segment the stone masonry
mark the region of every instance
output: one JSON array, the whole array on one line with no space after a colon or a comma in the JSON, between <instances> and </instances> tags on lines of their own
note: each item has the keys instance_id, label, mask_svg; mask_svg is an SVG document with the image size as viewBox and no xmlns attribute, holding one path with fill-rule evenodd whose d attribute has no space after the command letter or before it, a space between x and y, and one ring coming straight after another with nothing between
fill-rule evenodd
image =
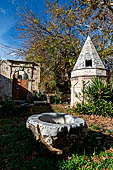
<instances>
[{"instance_id":1,"label":"stone masonry","mask_svg":"<svg viewBox=\"0 0 113 170\"><path fill-rule=\"evenodd\" d=\"M98 54L89 36L88 37L79 56L77 61L74 67L74 68L71 73L71 106L73 106L77 104L77 103L81 103L83 100L83 90L84 86L88 85L91 81L94 76L96 76L100 77L105 81L106 81L107 75L107 71Z\"/></svg>"},{"instance_id":2,"label":"stone masonry","mask_svg":"<svg viewBox=\"0 0 113 170\"><path fill-rule=\"evenodd\" d=\"M14 76L18 71L18 74L23 74L24 72L27 76L28 84L28 91L31 91L29 92L36 90L34 91L38 91L38 85L40 81L40 64L37 64L33 62L22 61L8 60L0 60L0 98L3 99L7 96L8 98L12 99L12 85Z\"/></svg>"},{"instance_id":3,"label":"stone masonry","mask_svg":"<svg viewBox=\"0 0 113 170\"><path fill-rule=\"evenodd\" d=\"M27 128L31 129L37 141L41 142L45 147L45 148L50 150L51 151L56 154L61 154L67 152L75 146L77 148L82 147L84 142L84 140L87 134L87 125L85 121L85 120L63 113L40 113L42 114L34 115L30 116L27 120L26 125Z\"/></svg>"}]
</instances>

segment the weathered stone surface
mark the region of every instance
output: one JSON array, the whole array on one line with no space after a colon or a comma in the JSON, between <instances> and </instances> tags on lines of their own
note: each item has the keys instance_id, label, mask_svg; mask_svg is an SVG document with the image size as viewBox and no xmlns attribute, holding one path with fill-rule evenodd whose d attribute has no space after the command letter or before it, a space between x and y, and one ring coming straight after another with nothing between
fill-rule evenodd
<instances>
[{"instance_id":1,"label":"weathered stone surface","mask_svg":"<svg viewBox=\"0 0 113 170\"><path fill-rule=\"evenodd\" d=\"M75 144L81 145L83 142L87 134L87 126L85 120L63 113L42 113L42 114L30 116L27 121L26 123L26 127L32 130L33 133L37 140L41 141L48 149L57 154L61 154L64 152L66 152Z\"/></svg>"},{"instance_id":2,"label":"weathered stone surface","mask_svg":"<svg viewBox=\"0 0 113 170\"><path fill-rule=\"evenodd\" d=\"M73 106L77 104L78 103L82 103L84 99L83 98L83 88L88 85L91 81L93 77L97 76L101 77L105 82L107 78L107 71L98 54L89 36L88 37L77 60L77 61L71 73L71 106Z\"/></svg>"},{"instance_id":3,"label":"weathered stone surface","mask_svg":"<svg viewBox=\"0 0 113 170\"><path fill-rule=\"evenodd\" d=\"M19 73L23 71L24 72L27 74L28 78L28 91L38 91L39 89L38 90L38 85L40 82L40 64L38 63L29 62L25 61L7 60L0 60L0 98L5 99L6 97L6 96L10 99L12 99L13 80L15 74L19 72Z\"/></svg>"}]
</instances>

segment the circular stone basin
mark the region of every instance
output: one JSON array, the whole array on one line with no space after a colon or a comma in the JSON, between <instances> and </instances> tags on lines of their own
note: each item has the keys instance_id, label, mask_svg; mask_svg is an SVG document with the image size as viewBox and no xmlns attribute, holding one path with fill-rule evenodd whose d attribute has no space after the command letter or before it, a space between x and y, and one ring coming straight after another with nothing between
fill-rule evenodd
<instances>
[{"instance_id":1,"label":"circular stone basin","mask_svg":"<svg viewBox=\"0 0 113 170\"><path fill-rule=\"evenodd\" d=\"M38 140L45 145L48 149L57 154L61 154L64 152L68 152L70 148L74 145L77 147L80 146L81 148L81 145L83 142L87 134L87 126L85 120L63 113L40 113L42 114L34 115L30 116L27 121L26 123L26 127L32 130L33 133L36 138L36 140Z\"/></svg>"}]
</instances>

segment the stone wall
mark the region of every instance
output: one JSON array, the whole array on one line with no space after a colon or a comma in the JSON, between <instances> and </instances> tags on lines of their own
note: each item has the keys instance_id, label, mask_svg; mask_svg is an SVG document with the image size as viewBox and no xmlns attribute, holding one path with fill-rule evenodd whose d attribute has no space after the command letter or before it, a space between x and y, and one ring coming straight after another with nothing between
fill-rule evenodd
<instances>
[{"instance_id":1,"label":"stone wall","mask_svg":"<svg viewBox=\"0 0 113 170\"><path fill-rule=\"evenodd\" d=\"M76 63L71 73L71 106L73 106L77 104L78 103L82 103L84 101L83 90L84 87L91 83L91 80L96 76L101 78L102 79L106 82L107 76L107 71L94 46L89 36L88 37L84 45Z\"/></svg>"},{"instance_id":2,"label":"stone wall","mask_svg":"<svg viewBox=\"0 0 113 170\"><path fill-rule=\"evenodd\" d=\"M9 99L11 97L12 87L12 80L10 78L10 68L7 61L0 61L0 98L3 99L1 98L6 98L8 95Z\"/></svg>"},{"instance_id":3,"label":"stone wall","mask_svg":"<svg viewBox=\"0 0 113 170\"><path fill-rule=\"evenodd\" d=\"M73 78L73 80L71 80L71 106L73 106L77 104L78 103L86 102L85 101L85 99L83 95L83 91L85 87L91 84L91 80L92 80L94 76L88 76L84 77L86 76L82 77L83 76L79 77ZM106 84L107 77L101 76L101 78Z\"/></svg>"},{"instance_id":4,"label":"stone wall","mask_svg":"<svg viewBox=\"0 0 113 170\"><path fill-rule=\"evenodd\" d=\"M0 98L5 98L7 96L10 98L12 98L12 85L14 74L19 71L24 71L28 76L28 90L31 91L38 91L38 85L40 81L40 64L38 64L31 62L22 61L6 60L8 61L4 60L1 60L0 63Z\"/></svg>"}]
</instances>

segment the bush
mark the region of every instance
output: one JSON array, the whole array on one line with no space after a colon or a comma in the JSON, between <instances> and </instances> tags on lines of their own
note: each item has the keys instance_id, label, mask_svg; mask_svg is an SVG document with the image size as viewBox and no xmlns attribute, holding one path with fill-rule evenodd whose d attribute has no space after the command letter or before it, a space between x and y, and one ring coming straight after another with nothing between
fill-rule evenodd
<instances>
[{"instance_id":1,"label":"bush","mask_svg":"<svg viewBox=\"0 0 113 170\"><path fill-rule=\"evenodd\" d=\"M102 101L97 101L99 102L95 105L94 103L80 104L78 104L76 105L76 109L74 111L80 114L86 114L90 115L92 114L106 116L113 116L113 104L112 102L108 102L104 100L100 100Z\"/></svg>"},{"instance_id":2,"label":"bush","mask_svg":"<svg viewBox=\"0 0 113 170\"><path fill-rule=\"evenodd\" d=\"M55 96L51 96L51 103L54 104L61 104L61 97L57 94L53 95Z\"/></svg>"},{"instance_id":3,"label":"bush","mask_svg":"<svg viewBox=\"0 0 113 170\"><path fill-rule=\"evenodd\" d=\"M109 84L104 84L104 83L100 78L96 77L92 80L92 81L91 85L87 87L85 87L84 92L85 100L87 101L86 103L78 104L77 103L75 111L79 113L80 114L89 114L89 115L91 114L107 116L110 115L108 116L113 116L113 91L112 82L107 83Z\"/></svg>"},{"instance_id":4,"label":"bush","mask_svg":"<svg viewBox=\"0 0 113 170\"><path fill-rule=\"evenodd\" d=\"M92 81L90 86L85 87L84 94L88 102L92 102L96 103L99 101L97 100L105 99L103 100L110 102L108 101L112 101L113 103L113 91L112 82L108 82L106 85L99 77L94 77L94 79Z\"/></svg>"},{"instance_id":5,"label":"bush","mask_svg":"<svg viewBox=\"0 0 113 170\"><path fill-rule=\"evenodd\" d=\"M35 95L34 100L41 101L47 100L46 95L39 91L40 92L36 92Z\"/></svg>"}]
</instances>

